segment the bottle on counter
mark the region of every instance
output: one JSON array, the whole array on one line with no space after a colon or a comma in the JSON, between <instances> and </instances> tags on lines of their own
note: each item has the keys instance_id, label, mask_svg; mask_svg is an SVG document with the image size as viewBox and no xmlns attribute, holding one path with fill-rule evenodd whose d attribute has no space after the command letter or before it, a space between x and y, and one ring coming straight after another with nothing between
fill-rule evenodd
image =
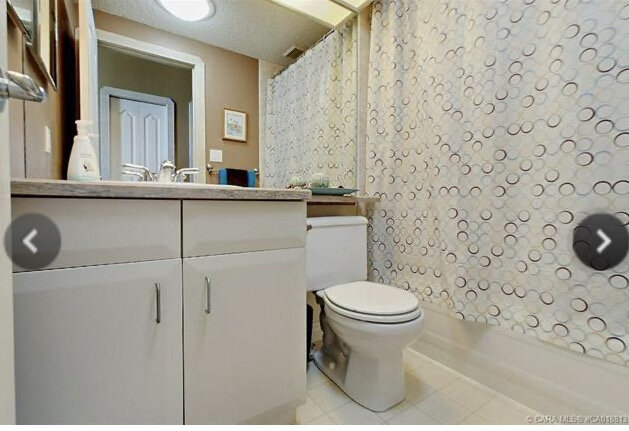
<instances>
[{"instance_id":1,"label":"bottle on counter","mask_svg":"<svg viewBox=\"0 0 629 431\"><path fill-rule=\"evenodd\" d=\"M96 135L92 134L94 126L92 121L76 120L77 128L77 134L74 138L73 144L68 165L67 178L72 181L99 181L101 178L99 168L99 164L94 147L93 142Z\"/></svg>"}]
</instances>

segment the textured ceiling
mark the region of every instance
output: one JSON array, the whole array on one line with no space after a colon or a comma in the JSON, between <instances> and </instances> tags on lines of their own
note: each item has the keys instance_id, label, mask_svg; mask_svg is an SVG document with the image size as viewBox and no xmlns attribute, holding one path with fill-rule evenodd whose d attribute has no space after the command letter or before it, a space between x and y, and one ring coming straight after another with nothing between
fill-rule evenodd
<instances>
[{"instance_id":1,"label":"textured ceiling","mask_svg":"<svg viewBox=\"0 0 629 431\"><path fill-rule=\"evenodd\" d=\"M253 57L284 65L292 62L282 55L292 44L302 48L308 48L328 31L326 27L305 16L276 4L268 0L213 0L216 11L211 18L198 22L185 22L175 18L158 5L156 0L93 0L93 8L186 37Z\"/></svg>"}]
</instances>

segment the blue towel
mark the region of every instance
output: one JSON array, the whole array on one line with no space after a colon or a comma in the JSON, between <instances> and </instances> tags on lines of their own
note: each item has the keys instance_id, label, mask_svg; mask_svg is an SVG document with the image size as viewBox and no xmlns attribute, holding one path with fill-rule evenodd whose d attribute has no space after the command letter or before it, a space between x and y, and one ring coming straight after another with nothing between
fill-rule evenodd
<instances>
[{"instance_id":1,"label":"blue towel","mask_svg":"<svg viewBox=\"0 0 629 431\"><path fill-rule=\"evenodd\" d=\"M221 168L218 172L218 180L219 184L228 185L235 185L245 187L255 187L256 180L256 176L254 170L247 170L227 168Z\"/></svg>"}]
</instances>

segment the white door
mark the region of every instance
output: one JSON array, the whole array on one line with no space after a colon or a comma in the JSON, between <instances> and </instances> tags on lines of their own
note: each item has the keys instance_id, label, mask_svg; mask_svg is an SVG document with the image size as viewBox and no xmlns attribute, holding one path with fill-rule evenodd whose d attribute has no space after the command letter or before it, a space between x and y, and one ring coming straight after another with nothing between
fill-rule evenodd
<instances>
[{"instance_id":1,"label":"white door","mask_svg":"<svg viewBox=\"0 0 629 431\"><path fill-rule=\"evenodd\" d=\"M306 300L305 291L305 253L303 248L288 249L184 259L184 334L185 410L186 424L232 424L250 421L258 415L288 403L305 395L306 356L305 317Z\"/></svg>"},{"instance_id":2,"label":"white door","mask_svg":"<svg viewBox=\"0 0 629 431\"><path fill-rule=\"evenodd\" d=\"M22 424L183 424L182 322L181 259L170 260L18 273L14 277L17 423Z\"/></svg>"},{"instance_id":3,"label":"white door","mask_svg":"<svg viewBox=\"0 0 629 431\"><path fill-rule=\"evenodd\" d=\"M110 97L110 142L112 179L120 179L119 170L124 163L131 163L148 167L153 172L157 172L160 162L167 160L173 161L174 153L174 142L171 142L169 134L169 123L174 124L174 113L169 111L168 106L121 98ZM133 179L124 175L123 179ZM169 118L172 113L173 118Z\"/></svg>"},{"instance_id":4,"label":"white door","mask_svg":"<svg viewBox=\"0 0 629 431\"><path fill-rule=\"evenodd\" d=\"M14 376L13 314L12 281L12 264L3 249L0 253L0 424L11 424L15 422ZM8 106L7 101L3 112L0 112L0 234L2 238L11 221L10 196L10 164ZM0 41L0 67L3 71L7 70L8 63L7 56L7 22L6 1L0 1Z\"/></svg>"}]
</instances>

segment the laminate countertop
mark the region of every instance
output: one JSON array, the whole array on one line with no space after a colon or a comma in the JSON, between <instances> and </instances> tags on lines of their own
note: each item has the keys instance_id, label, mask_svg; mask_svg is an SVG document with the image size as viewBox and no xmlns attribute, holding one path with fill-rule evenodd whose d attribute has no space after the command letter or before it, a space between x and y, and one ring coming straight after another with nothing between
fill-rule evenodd
<instances>
[{"instance_id":1,"label":"laminate countertop","mask_svg":"<svg viewBox=\"0 0 629 431\"><path fill-rule=\"evenodd\" d=\"M312 197L310 190L248 188L240 187L190 183L181 184L173 183L111 181L80 182L61 180L39 179L13 179L11 183L11 193L13 197L55 197L88 198L150 199L220 200L297 201L306 201Z\"/></svg>"}]
</instances>

